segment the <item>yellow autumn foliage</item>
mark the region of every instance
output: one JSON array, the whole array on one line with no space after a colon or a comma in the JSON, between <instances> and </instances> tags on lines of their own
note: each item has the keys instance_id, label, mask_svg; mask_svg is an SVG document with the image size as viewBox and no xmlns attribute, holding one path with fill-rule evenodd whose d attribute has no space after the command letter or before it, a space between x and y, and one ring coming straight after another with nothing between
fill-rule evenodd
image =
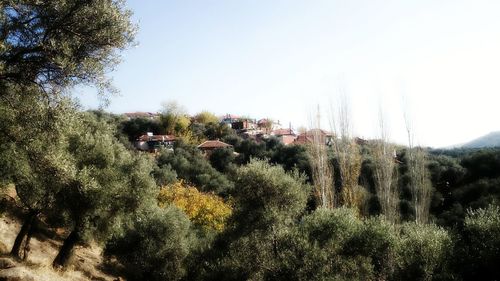
<instances>
[{"instance_id":1,"label":"yellow autumn foliage","mask_svg":"<svg viewBox=\"0 0 500 281\"><path fill-rule=\"evenodd\" d=\"M178 181L178 182L162 187L158 196L158 200L160 207L164 207L170 204L173 204L186 213L186 214L193 223L200 226L218 231L223 230L226 220L232 214L232 209L230 205L226 203L219 197L213 194L205 193L199 191L194 187L190 186L182 181Z\"/></svg>"}]
</instances>

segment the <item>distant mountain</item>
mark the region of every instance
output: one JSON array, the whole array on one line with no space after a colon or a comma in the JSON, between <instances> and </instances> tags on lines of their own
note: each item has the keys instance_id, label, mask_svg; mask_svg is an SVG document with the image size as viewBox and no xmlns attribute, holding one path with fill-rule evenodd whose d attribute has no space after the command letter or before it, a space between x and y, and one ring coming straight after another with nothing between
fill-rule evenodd
<instances>
[{"instance_id":1,"label":"distant mountain","mask_svg":"<svg viewBox=\"0 0 500 281\"><path fill-rule=\"evenodd\" d=\"M483 136L471 141L459 146L459 147L466 148L473 148L494 147L500 147L500 131L496 131L498 132L492 132L484 136Z\"/></svg>"}]
</instances>

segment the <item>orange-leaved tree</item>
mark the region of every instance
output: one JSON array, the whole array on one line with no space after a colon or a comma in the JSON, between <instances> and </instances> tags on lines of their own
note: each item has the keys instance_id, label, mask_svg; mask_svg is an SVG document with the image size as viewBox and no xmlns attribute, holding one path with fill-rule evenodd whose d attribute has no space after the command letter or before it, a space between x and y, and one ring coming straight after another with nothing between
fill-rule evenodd
<instances>
[{"instance_id":1,"label":"orange-leaved tree","mask_svg":"<svg viewBox=\"0 0 500 281\"><path fill-rule=\"evenodd\" d=\"M173 204L186 213L190 220L196 225L209 229L213 229L217 231L223 230L227 219L232 213L232 209L229 204L224 202L222 198L214 194L208 193L204 193L182 181L178 181L163 187L162 188L158 196L159 205L162 207Z\"/></svg>"}]
</instances>

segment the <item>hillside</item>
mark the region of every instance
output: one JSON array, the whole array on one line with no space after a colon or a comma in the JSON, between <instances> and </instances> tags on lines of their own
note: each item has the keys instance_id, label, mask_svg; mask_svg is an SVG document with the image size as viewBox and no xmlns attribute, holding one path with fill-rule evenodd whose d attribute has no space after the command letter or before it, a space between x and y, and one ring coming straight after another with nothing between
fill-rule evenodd
<instances>
[{"instance_id":1,"label":"hillside","mask_svg":"<svg viewBox=\"0 0 500 281\"><path fill-rule=\"evenodd\" d=\"M97 280L105 281L124 280L120 277L113 276L109 271L113 271L110 265L113 261L104 261L102 257L102 248L96 245L80 246L76 249L72 264L66 271L55 270L51 267L51 263L62 243L62 238L56 233L55 237L49 237L45 235L48 231L42 231L35 236L31 241L30 252L28 260L22 261L14 258L8 254L10 248L21 226L18 216L20 214L18 208L14 207L12 199L15 195L10 188L6 192L5 188L0 194L0 280L21 280L74 281Z\"/></svg>"},{"instance_id":2,"label":"hillside","mask_svg":"<svg viewBox=\"0 0 500 281\"><path fill-rule=\"evenodd\" d=\"M473 140L462 145L461 147L466 148L473 148L494 147L500 147L500 131L495 131L497 132L492 132L488 134Z\"/></svg>"}]
</instances>

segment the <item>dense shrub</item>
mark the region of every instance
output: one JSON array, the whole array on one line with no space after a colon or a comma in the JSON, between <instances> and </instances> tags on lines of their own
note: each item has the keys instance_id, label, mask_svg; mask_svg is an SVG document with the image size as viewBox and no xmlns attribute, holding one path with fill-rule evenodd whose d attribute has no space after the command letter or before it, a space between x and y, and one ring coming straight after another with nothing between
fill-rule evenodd
<instances>
[{"instance_id":1,"label":"dense shrub","mask_svg":"<svg viewBox=\"0 0 500 281\"><path fill-rule=\"evenodd\" d=\"M299 280L309 280L370 280L373 274L368 258L361 255L351 254L346 254L345 251L350 240L358 233L362 230L362 221L357 218L355 210L341 208L336 210L319 209L304 218L298 226L299 236L297 246L301 246L286 260L296 261L292 268L287 268L291 278L296 274ZM305 260L302 265L300 259Z\"/></svg>"},{"instance_id":2,"label":"dense shrub","mask_svg":"<svg viewBox=\"0 0 500 281\"><path fill-rule=\"evenodd\" d=\"M134 119L123 121L120 125L120 131L128 137L129 141L134 141L140 136L148 132L152 132L153 134L158 135L165 134L166 132L165 128L163 128L158 120L153 120L145 118L134 118Z\"/></svg>"},{"instance_id":3,"label":"dense shrub","mask_svg":"<svg viewBox=\"0 0 500 281\"><path fill-rule=\"evenodd\" d=\"M174 152L168 151L162 151L157 160L158 166L163 169L165 166L169 165L176 173L178 178L183 180L195 186L202 191L207 192L213 192L224 195L231 189L233 185L226 176L213 168L208 160L204 158L200 151L196 147L180 144L174 149Z\"/></svg>"},{"instance_id":4,"label":"dense shrub","mask_svg":"<svg viewBox=\"0 0 500 281\"><path fill-rule=\"evenodd\" d=\"M223 230L228 217L231 215L232 209L230 205L225 203L221 198L213 194L200 192L195 188L180 181L163 187L160 191L158 197L158 201L161 207L169 206L171 203L184 212L195 225L199 226L205 230L214 230L219 231Z\"/></svg>"},{"instance_id":5,"label":"dense shrub","mask_svg":"<svg viewBox=\"0 0 500 281\"><path fill-rule=\"evenodd\" d=\"M467 169L467 173L465 177L465 181L469 182L474 181L481 178L495 178L500 177L500 150L496 149L484 149L470 154L463 158L461 165Z\"/></svg>"},{"instance_id":6,"label":"dense shrub","mask_svg":"<svg viewBox=\"0 0 500 281\"><path fill-rule=\"evenodd\" d=\"M286 173L281 166L273 166L264 161L251 160L249 164L238 169L233 196L235 208L226 229L216 240L212 249L202 254L201 260L193 263L197 265L188 280L264 280L276 273L277 262L281 254L278 241L293 227L305 208L307 196L309 190L308 186L304 183L305 179L296 173Z\"/></svg>"},{"instance_id":7,"label":"dense shrub","mask_svg":"<svg viewBox=\"0 0 500 281\"><path fill-rule=\"evenodd\" d=\"M286 227L275 227L267 231L260 229L249 229L247 233L238 237L222 236L226 239L233 239L224 249L215 265L208 271L212 273L199 280L451 280L455 277L449 270L448 262L452 252L452 240L448 232L437 226L412 223L397 225L388 222L382 217L363 219L359 218L355 210L343 208L333 209L319 209L303 217L300 221Z\"/></svg>"},{"instance_id":8,"label":"dense shrub","mask_svg":"<svg viewBox=\"0 0 500 281\"><path fill-rule=\"evenodd\" d=\"M452 240L450 234L445 230L434 225L427 225L412 223L406 223L401 226L398 240L396 246L397 263L396 267L394 280L427 280L446 279L449 258L452 252Z\"/></svg>"},{"instance_id":9,"label":"dense shrub","mask_svg":"<svg viewBox=\"0 0 500 281\"><path fill-rule=\"evenodd\" d=\"M309 190L309 186L305 184L305 178L296 172L288 173L279 165L271 165L264 161L255 160L251 160L249 164L243 166L237 171L235 187L233 194L236 208L232 219L234 226L249 229L262 229L267 230L272 227L278 225L290 225L304 210Z\"/></svg>"},{"instance_id":10,"label":"dense shrub","mask_svg":"<svg viewBox=\"0 0 500 281\"><path fill-rule=\"evenodd\" d=\"M306 146L302 145L291 145L285 146L280 144L274 151L271 156L270 161L273 163L282 165L286 171L290 171L296 168L298 171L307 175L310 180L312 171L311 173L310 161Z\"/></svg>"},{"instance_id":11,"label":"dense shrub","mask_svg":"<svg viewBox=\"0 0 500 281\"><path fill-rule=\"evenodd\" d=\"M431 213L437 218L436 222L440 225L451 227L462 227L466 214L466 210L471 209L485 208L490 204L500 199L500 149L462 149L442 151L434 151L429 168L432 175L433 185L436 189L433 198Z\"/></svg>"},{"instance_id":12,"label":"dense shrub","mask_svg":"<svg viewBox=\"0 0 500 281\"><path fill-rule=\"evenodd\" d=\"M227 172L234 166L233 161L234 163L235 157L236 157L233 149L231 148L218 148L213 151L209 158L210 164L218 171L222 173Z\"/></svg>"},{"instance_id":13,"label":"dense shrub","mask_svg":"<svg viewBox=\"0 0 500 281\"><path fill-rule=\"evenodd\" d=\"M377 217L364 220L361 228L356 232L347 240L343 249L343 255L350 257L365 257L369 262L372 273L372 277L378 280L385 280L390 279L394 272L396 264L397 253L395 251L398 240L398 236L397 229L395 225L387 221L382 217Z\"/></svg>"},{"instance_id":14,"label":"dense shrub","mask_svg":"<svg viewBox=\"0 0 500 281\"><path fill-rule=\"evenodd\" d=\"M156 208L143 212L136 217L131 227L124 232L120 237L115 237L107 244L106 253L115 255L126 267L130 280L179 280L185 273L184 260L188 254L192 245L193 239L190 230L190 224L185 214L175 207L169 207L164 209Z\"/></svg>"},{"instance_id":15,"label":"dense shrub","mask_svg":"<svg viewBox=\"0 0 500 281\"><path fill-rule=\"evenodd\" d=\"M354 210L346 209L324 210L320 209L304 218L300 224L298 234L290 236L291 240L287 242L290 253L285 260L283 272L288 272L290 277L296 275L293 279L298 280L417 280L446 279L449 274L447 260L451 254L452 240L447 231L432 225L421 225L413 223L407 223L401 226L391 224L382 218L359 219Z\"/></svg>"},{"instance_id":16,"label":"dense shrub","mask_svg":"<svg viewBox=\"0 0 500 281\"><path fill-rule=\"evenodd\" d=\"M152 174L152 175L155 180L157 186L162 186L173 183L177 181L177 173L173 170L169 164L165 164L167 165L163 165L160 167L156 165L153 169Z\"/></svg>"},{"instance_id":17,"label":"dense shrub","mask_svg":"<svg viewBox=\"0 0 500 281\"><path fill-rule=\"evenodd\" d=\"M332 210L320 209L303 218L296 229L286 234L280 242L280 249L284 249L282 257L279 261L279 267L277 271L282 280L389 280L393 271L395 258L395 245L398 240L394 226L379 218L369 219L364 221L358 218L355 210L341 208Z\"/></svg>"},{"instance_id":18,"label":"dense shrub","mask_svg":"<svg viewBox=\"0 0 500 281\"><path fill-rule=\"evenodd\" d=\"M464 227L459 233L459 237L456 245L455 258L457 261L457 270L465 280L500 280L500 207L492 205L485 209L471 210L470 209L465 219Z\"/></svg>"}]
</instances>

